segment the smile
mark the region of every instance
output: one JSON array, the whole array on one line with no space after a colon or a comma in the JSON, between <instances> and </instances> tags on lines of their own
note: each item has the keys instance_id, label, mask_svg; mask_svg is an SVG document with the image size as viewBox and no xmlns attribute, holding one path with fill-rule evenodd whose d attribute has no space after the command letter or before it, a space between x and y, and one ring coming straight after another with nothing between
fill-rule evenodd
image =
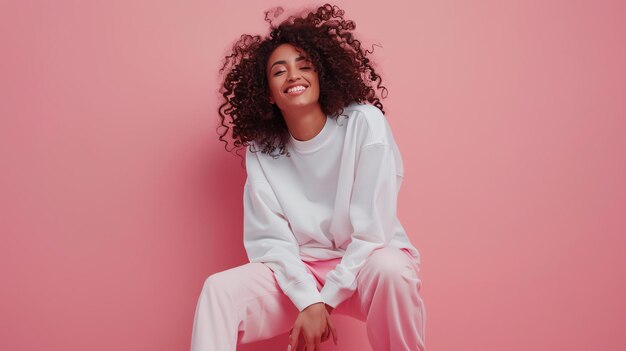
<instances>
[{"instance_id":1,"label":"smile","mask_svg":"<svg viewBox=\"0 0 626 351\"><path fill-rule=\"evenodd\" d=\"M306 86L302 85L297 85L286 90L285 92L290 95L298 95L304 92L307 88Z\"/></svg>"}]
</instances>

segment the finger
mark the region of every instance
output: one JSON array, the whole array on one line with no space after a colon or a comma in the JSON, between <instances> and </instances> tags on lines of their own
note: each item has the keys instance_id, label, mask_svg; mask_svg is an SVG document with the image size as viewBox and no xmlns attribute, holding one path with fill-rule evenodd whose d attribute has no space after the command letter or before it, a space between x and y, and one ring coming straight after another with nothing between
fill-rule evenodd
<instances>
[{"instance_id":1,"label":"finger","mask_svg":"<svg viewBox=\"0 0 626 351\"><path fill-rule=\"evenodd\" d=\"M306 351L315 351L315 338L311 335L306 335L305 333L304 338L306 347L303 349Z\"/></svg>"},{"instance_id":2,"label":"finger","mask_svg":"<svg viewBox=\"0 0 626 351\"><path fill-rule=\"evenodd\" d=\"M314 351L321 351L321 342L320 337L316 337L315 342L315 346Z\"/></svg>"},{"instance_id":3,"label":"finger","mask_svg":"<svg viewBox=\"0 0 626 351\"><path fill-rule=\"evenodd\" d=\"M330 331L333 337L333 342L334 340L335 345L337 345L338 339L337 335L337 331L334 325L334 324L330 318L328 318L327 321L328 328Z\"/></svg>"},{"instance_id":4,"label":"finger","mask_svg":"<svg viewBox=\"0 0 626 351\"><path fill-rule=\"evenodd\" d=\"M331 336L331 329L329 325L327 324L326 330L324 336L324 341L328 340Z\"/></svg>"},{"instance_id":5,"label":"finger","mask_svg":"<svg viewBox=\"0 0 626 351\"><path fill-rule=\"evenodd\" d=\"M304 338L305 347L304 350L307 351L315 351L315 340L313 336L311 335L306 335L305 333Z\"/></svg>"},{"instance_id":6,"label":"finger","mask_svg":"<svg viewBox=\"0 0 626 351\"><path fill-rule=\"evenodd\" d=\"M321 338L321 341L324 342L329 338L330 334L330 328L327 327Z\"/></svg>"},{"instance_id":7,"label":"finger","mask_svg":"<svg viewBox=\"0 0 626 351\"><path fill-rule=\"evenodd\" d=\"M304 351L306 347L306 342L304 338L304 333L301 332L298 342L298 347L297 351Z\"/></svg>"},{"instance_id":8,"label":"finger","mask_svg":"<svg viewBox=\"0 0 626 351\"><path fill-rule=\"evenodd\" d=\"M293 351L297 350L298 340L300 333L300 328L298 327L293 327L289 338L289 345L291 346L291 350Z\"/></svg>"}]
</instances>

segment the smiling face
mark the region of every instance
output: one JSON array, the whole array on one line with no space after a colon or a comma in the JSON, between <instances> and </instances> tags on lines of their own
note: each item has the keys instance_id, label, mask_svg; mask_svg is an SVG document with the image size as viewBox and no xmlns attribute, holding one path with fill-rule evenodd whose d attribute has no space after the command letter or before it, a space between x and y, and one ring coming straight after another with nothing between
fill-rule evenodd
<instances>
[{"instance_id":1,"label":"smiling face","mask_svg":"<svg viewBox=\"0 0 626 351\"><path fill-rule=\"evenodd\" d=\"M297 48L290 44L282 44L273 51L268 60L267 67L267 77L270 93L270 102L276 103L280 110L284 112L294 110L313 105L319 105L319 84L318 75L314 68L313 64L307 60L306 55L302 50L299 53Z\"/></svg>"}]
</instances>

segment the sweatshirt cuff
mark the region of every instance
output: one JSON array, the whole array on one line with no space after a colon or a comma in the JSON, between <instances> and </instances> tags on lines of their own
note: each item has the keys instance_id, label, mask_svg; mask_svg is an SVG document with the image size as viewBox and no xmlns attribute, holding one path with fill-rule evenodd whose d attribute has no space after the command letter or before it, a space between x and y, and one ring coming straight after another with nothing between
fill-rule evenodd
<instances>
[{"instance_id":1,"label":"sweatshirt cuff","mask_svg":"<svg viewBox=\"0 0 626 351\"><path fill-rule=\"evenodd\" d=\"M355 292L348 289L343 289L338 285L329 280L326 280L325 284L320 292L324 302L334 308L335 308L342 302L351 296Z\"/></svg>"},{"instance_id":2,"label":"sweatshirt cuff","mask_svg":"<svg viewBox=\"0 0 626 351\"><path fill-rule=\"evenodd\" d=\"M300 311L304 310L307 307L315 303L324 302L320 293L317 289L316 283L312 280L303 280L293 284L284 292L290 299L298 309Z\"/></svg>"}]
</instances>

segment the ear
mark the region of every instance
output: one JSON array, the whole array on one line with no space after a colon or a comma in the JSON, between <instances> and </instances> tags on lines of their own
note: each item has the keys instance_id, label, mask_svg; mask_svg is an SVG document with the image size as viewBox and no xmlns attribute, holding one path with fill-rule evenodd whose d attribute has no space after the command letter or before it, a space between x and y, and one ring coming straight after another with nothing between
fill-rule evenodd
<instances>
[{"instance_id":1,"label":"ear","mask_svg":"<svg viewBox=\"0 0 626 351\"><path fill-rule=\"evenodd\" d=\"M269 97L269 101L271 104L275 104L275 102L272 96L270 94Z\"/></svg>"}]
</instances>

